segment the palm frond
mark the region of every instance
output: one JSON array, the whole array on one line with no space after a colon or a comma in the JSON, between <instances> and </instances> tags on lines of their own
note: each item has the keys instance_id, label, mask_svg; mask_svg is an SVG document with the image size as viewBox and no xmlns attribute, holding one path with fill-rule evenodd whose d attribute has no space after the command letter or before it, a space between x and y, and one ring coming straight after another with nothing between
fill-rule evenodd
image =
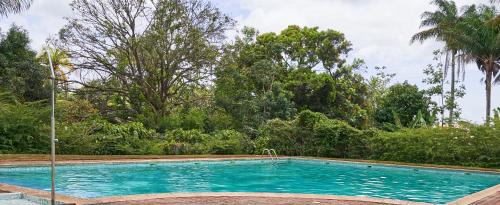
<instances>
[{"instance_id":1,"label":"palm frond","mask_svg":"<svg viewBox=\"0 0 500 205\"><path fill-rule=\"evenodd\" d=\"M439 28L430 28L432 29L425 30L417 33L413 35L410 41L412 43L418 42L423 43L423 41L433 38L440 40L439 37L441 32L440 32Z\"/></svg>"}]
</instances>

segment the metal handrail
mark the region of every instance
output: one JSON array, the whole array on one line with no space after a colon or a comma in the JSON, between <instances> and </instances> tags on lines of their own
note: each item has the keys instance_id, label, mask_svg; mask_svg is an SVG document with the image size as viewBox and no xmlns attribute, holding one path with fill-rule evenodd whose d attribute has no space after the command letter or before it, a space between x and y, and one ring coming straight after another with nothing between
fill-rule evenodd
<instances>
[{"instance_id":1,"label":"metal handrail","mask_svg":"<svg viewBox=\"0 0 500 205\"><path fill-rule=\"evenodd\" d=\"M270 149L270 153L271 151L273 153L276 160L278 159L278 156L275 150L276 149Z\"/></svg>"},{"instance_id":2,"label":"metal handrail","mask_svg":"<svg viewBox=\"0 0 500 205\"><path fill-rule=\"evenodd\" d=\"M262 157L267 151L268 156L273 160L277 160L278 158L275 150L274 149L270 149L264 148L261 154Z\"/></svg>"}]
</instances>

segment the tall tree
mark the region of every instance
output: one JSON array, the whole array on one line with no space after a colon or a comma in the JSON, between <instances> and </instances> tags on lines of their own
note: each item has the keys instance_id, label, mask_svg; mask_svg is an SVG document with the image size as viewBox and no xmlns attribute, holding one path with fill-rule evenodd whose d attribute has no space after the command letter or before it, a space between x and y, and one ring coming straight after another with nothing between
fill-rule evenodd
<instances>
[{"instance_id":1,"label":"tall tree","mask_svg":"<svg viewBox=\"0 0 500 205\"><path fill-rule=\"evenodd\" d=\"M436 64L429 64L424 70L425 77L422 82L428 84L430 87L425 90L426 94L430 97L435 97L436 95L440 102L432 102L432 112L437 115L439 112L440 121L440 125L444 127L445 121L445 116L444 112L454 106L456 104L450 100L451 92L445 92L445 86L450 83L445 80L444 75L444 66L441 61L441 57L442 53L440 50L435 50L433 59ZM462 98L465 94L465 87L463 84L458 86L455 93L454 98ZM460 117L460 107L455 107L455 119Z\"/></svg>"},{"instance_id":2,"label":"tall tree","mask_svg":"<svg viewBox=\"0 0 500 205\"><path fill-rule=\"evenodd\" d=\"M234 26L234 21L211 4L203 0L154 0L150 1L138 0L74 0L71 5L75 13L60 33L61 46L72 57L74 70L80 70L84 74L90 73L92 79L83 78L76 82L91 88L88 82L97 78L102 79L101 85L107 85L107 80L116 79L120 84L115 87L93 87L99 90L106 90L121 94L129 99L136 98L143 98L147 103L147 109L159 117L167 115L172 108L182 103L182 96L192 88L206 82L207 77L211 76L213 68L220 55L226 31Z\"/></svg>"},{"instance_id":3,"label":"tall tree","mask_svg":"<svg viewBox=\"0 0 500 205\"><path fill-rule=\"evenodd\" d=\"M500 27L493 22L494 18L498 18L499 12L493 7L483 5L478 7L474 6L469 6L464 14L464 20L459 24L458 29L460 33L456 32L459 40L460 40L462 48L471 61L475 62L480 70L485 76L484 80L485 84L486 98L486 123L489 124L491 117L491 90L493 82L500 82Z\"/></svg>"},{"instance_id":4,"label":"tall tree","mask_svg":"<svg viewBox=\"0 0 500 205\"><path fill-rule=\"evenodd\" d=\"M5 16L9 14L10 13L16 13L26 9L29 8L32 2L32 0L1 0L0 3L0 16Z\"/></svg>"},{"instance_id":5,"label":"tall tree","mask_svg":"<svg viewBox=\"0 0 500 205\"><path fill-rule=\"evenodd\" d=\"M455 27L460 20L460 16L458 10L454 1L442 0L434 0L431 2L439 8L433 12L427 11L422 14L421 19L422 19L420 27L423 28L428 27L428 29L420 32L412 36L411 43L413 43L417 41L422 42L429 39L435 39L443 42L446 44L445 49L451 57L452 59L446 58L445 69L445 75L449 63L451 63L451 76L450 101L453 105L449 107L449 116L448 123L452 126L454 119L454 110L456 106L456 101L455 97L456 91L455 86L457 79L456 73L460 73L460 70L456 70L457 55L460 47L459 42L453 32L455 31Z\"/></svg>"},{"instance_id":6,"label":"tall tree","mask_svg":"<svg viewBox=\"0 0 500 205\"><path fill-rule=\"evenodd\" d=\"M17 97L23 101L35 101L49 98L48 86L46 86L46 81L48 78L48 70L43 68L36 60L36 54L29 46L30 40L26 31L19 27L14 25L8 31L4 38L0 38L0 87L17 95Z\"/></svg>"},{"instance_id":7,"label":"tall tree","mask_svg":"<svg viewBox=\"0 0 500 205\"><path fill-rule=\"evenodd\" d=\"M243 30L244 36L237 39L226 53L221 65L217 68L215 84L215 98L218 105L222 107L236 119L244 123L253 122L258 125L270 119L278 117L284 119L290 118L294 113L290 106L295 106L297 111L309 109L318 112L325 113L328 117L342 119L359 126L366 123L366 106L367 86L363 77L356 72L362 65L362 61L356 59L351 66L346 61L346 56L351 49L351 44L342 33L331 29L321 30L316 27L311 28L292 25L286 28L279 33L269 33L259 34L255 29L247 28Z\"/></svg>"}]
</instances>

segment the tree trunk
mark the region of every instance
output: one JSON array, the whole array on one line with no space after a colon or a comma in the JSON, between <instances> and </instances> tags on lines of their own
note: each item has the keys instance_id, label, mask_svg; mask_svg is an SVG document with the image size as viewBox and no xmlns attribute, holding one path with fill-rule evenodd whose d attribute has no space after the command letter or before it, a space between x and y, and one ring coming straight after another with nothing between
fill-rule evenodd
<instances>
[{"instance_id":1,"label":"tree trunk","mask_svg":"<svg viewBox=\"0 0 500 205\"><path fill-rule=\"evenodd\" d=\"M453 126L454 111L455 103L455 61L456 51L452 51L451 74L451 86L450 90L451 94L450 95L450 99L451 103L449 109L449 120L448 122L449 126Z\"/></svg>"},{"instance_id":2,"label":"tree trunk","mask_svg":"<svg viewBox=\"0 0 500 205\"><path fill-rule=\"evenodd\" d=\"M485 81L486 87L486 125L489 125L490 123L491 105L491 95L492 77L492 68L488 66L491 66L489 65L485 65L489 67L487 68L486 69L486 77Z\"/></svg>"}]
</instances>

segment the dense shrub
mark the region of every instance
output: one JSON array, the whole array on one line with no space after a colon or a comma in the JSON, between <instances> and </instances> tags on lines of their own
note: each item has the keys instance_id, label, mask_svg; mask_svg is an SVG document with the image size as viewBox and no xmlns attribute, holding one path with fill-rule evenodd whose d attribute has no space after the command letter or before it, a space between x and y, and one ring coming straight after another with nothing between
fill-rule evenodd
<instances>
[{"instance_id":1,"label":"dense shrub","mask_svg":"<svg viewBox=\"0 0 500 205\"><path fill-rule=\"evenodd\" d=\"M261 130L261 135L257 140L258 149L267 148L272 148L277 150L280 154L293 155L321 156L328 157L348 157L351 149L358 149L364 145L365 140L362 140L362 132L341 121L328 119L325 115L307 110L301 112L294 121L285 121L277 119L269 121ZM359 153L357 150L352 152Z\"/></svg>"},{"instance_id":2,"label":"dense shrub","mask_svg":"<svg viewBox=\"0 0 500 205\"><path fill-rule=\"evenodd\" d=\"M223 130L230 129L234 128L235 123L232 117L226 112L221 109L215 109L210 112L209 112L205 123L205 127L204 127L206 132L213 132L219 130Z\"/></svg>"},{"instance_id":3,"label":"dense shrub","mask_svg":"<svg viewBox=\"0 0 500 205\"><path fill-rule=\"evenodd\" d=\"M427 123L431 121L429 110L429 105L430 99L426 97L424 91L420 90L416 85L411 85L406 82L401 84L396 84L390 87L387 93L382 98L380 104L375 111L374 116L375 119L381 128L386 128L393 129L385 123L388 123L396 125L400 124L405 127L410 127L411 123L416 115L420 112Z\"/></svg>"},{"instance_id":4,"label":"dense shrub","mask_svg":"<svg viewBox=\"0 0 500 205\"><path fill-rule=\"evenodd\" d=\"M316 112L313 112L309 110L307 110L300 112L297 116L296 121L296 125L300 127L306 129L304 130L312 131L317 123L323 120L327 120L328 119L324 114Z\"/></svg>"},{"instance_id":5,"label":"dense shrub","mask_svg":"<svg viewBox=\"0 0 500 205\"><path fill-rule=\"evenodd\" d=\"M99 117L97 110L93 108L89 101L83 100L77 101L61 100L56 101L56 118L58 122L71 123L80 122L90 118L94 119Z\"/></svg>"},{"instance_id":6,"label":"dense shrub","mask_svg":"<svg viewBox=\"0 0 500 205\"><path fill-rule=\"evenodd\" d=\"M57 131L59 140L58 147L58 152L62 154L92 154L96 155L137 154L149 154L154 142L158 140L157 134L152 130L147 129L140 123L134 122L121 124L119 125L110 123L106 121L98 119L94 119L77 123L73 123L68 125L61 124L62 129Z\"/></svg>"},{"instance_id":7,"label":"dense shrub","mask_svg":"<svg viewBox=\"0 0 500 205\"><path fill-rule=\"evenodd\" d=\"M49 135L50 131L47 126L50 120L50 116L49 111L46 107L46 103L42 102L24 103L18 103L13 97L11 102L6 102L11 95L7 93L0 93L0 153L46 153L49 149Z\"/></svg>"},{"instance_id":8,"label":"dense shrub","mask_svg":"<svg viewBox=\"0 0 500 205\"><path fill-rule=\"evenodd\" d=\"M336 120L322 120L315 124L314 129L314 136L311 140L307 140L312 144L307 144L308 152L306 152L306 155L318 156L331 157L347 157L350 150L350 142L355 140L360 137L361 132L344 122Z\"/></svg>"},{"instance_id":9,"label":"dense shrub","mask_svg":"<svg viewBox=\"0 0 500 205\"><path fill-rule=\"evenodd\" d=\"M257 132L258 137L253 140L243 133L229 129L216 129L211 133L198 129L173 129L161 135L137 122L114 124L102 119L85 103L76 104L70 101L59 101L57 117L62 120L57 123L57 137L59 141L57 149L58 154L109 155L126 154L260 154L264 148L274 148L280 155L349 158L356 158L421 163L429 163L500 168L500 118L496 114L493 126L480 126L462 123L459 128L436 128L402 129L391 132L381 131L373 129L359 130L342 121L329 119L323 114L304 110L293 120L274 119L267 122ZM0 153L49 153L49 110L45 102L31 103L19 103L15 100L0 96Z\"/></svg>"},{"instance_id":10,"label":"dense shrub","mask_svg":"<svg viewBox=\"0 0 500 205\"><path fill-rule=\"evenodd\" d=\"M206 143L210 135L204 133L200 130L187 130L177 129L167 133L165 141L162 143L163 149L164 154L177 154L175 155L184 154L202 154L207 153Z\"/></svg>"},{"instance_id":11,"label":"dense shrub","mask_svg":"<svg viewBox=\"0 0 500 205\"><path fill-rule=\"evenodd\" d=\"M278 119L274 119L267 122L261 130L261 134L256 140L256 151L259 152L266 148L272 148L277 150L280 154L289 155L300 155L303 153L301 137L297 134L297 130L298 130L295 126L294 122L290 121L286 121Z\"/></svg>"},{"instance_id":12,"label":"dense shrub","mask_svg":"<svg viewBox=\"0 0 500 205\"><path fill-rule=\"evenodd\" d=\"M203 133L201 130L196 130L198 129L189 130L177 129L167 133L167 139L170 140L178 142L183 142L192 144L201 143L207 141L208 135Z\"/></svg>"},{"instance_id":13,"label":"dense shrub","mask_svg":"<svg viewBox=\"0 0 500 205\"><path fill-rule=\"evenodd\" d=\"M162 149L165 154L244 154L253 152L254 148L253 142L245 135L239 132L232 130L222 130L209 134L204 133L200 130L183 130L180 129L169 132L166 138L161 144Z\"/></svg>"},{"instance_id":14,"label":"dense shrub","mask_svg":"<svg viewBox=\"0 0 500 205\"><path fill-rule=\"evenodd\" d=\"M321 114L303 110L294 121L285 121L277 119L268 121L261 129L261 134L256 140L256 152L260 151L264 148L275 148L279 154L347 158L358 158L419 163L431 163L457 165L491 167L500 167L500 135L499 122L490 127L464 124L459 128L434 128L404 129L392 132L381 131L373 129L359 130L342 121L329 119Z\"/></svg>"},{"instance_id":15,"label":"dense shrub","mask_svg":"<svg viewBox=\"0 0 500 205\"><path fill-rule=\"evenodd\" d=\"M433 163L472 166L496 167L500 167L500 130L484 126L472 126L463 128L435 128L407 129L397 132L381 132L369 141L369 145L372 159L396 161L420 163Z\"/></svg>"},{"instance_id":16,"label":"dense shrub","mask_svg":"<svg viewBox=\"0 0 500 205\"><path fill-rule=\"evenodd\" d=\"M254 145L248 137L242 133L232 130L222 130L213 134L208 143L209 154L242 154L249 153L253 152Z\"/></svg>"}]
</instances>

